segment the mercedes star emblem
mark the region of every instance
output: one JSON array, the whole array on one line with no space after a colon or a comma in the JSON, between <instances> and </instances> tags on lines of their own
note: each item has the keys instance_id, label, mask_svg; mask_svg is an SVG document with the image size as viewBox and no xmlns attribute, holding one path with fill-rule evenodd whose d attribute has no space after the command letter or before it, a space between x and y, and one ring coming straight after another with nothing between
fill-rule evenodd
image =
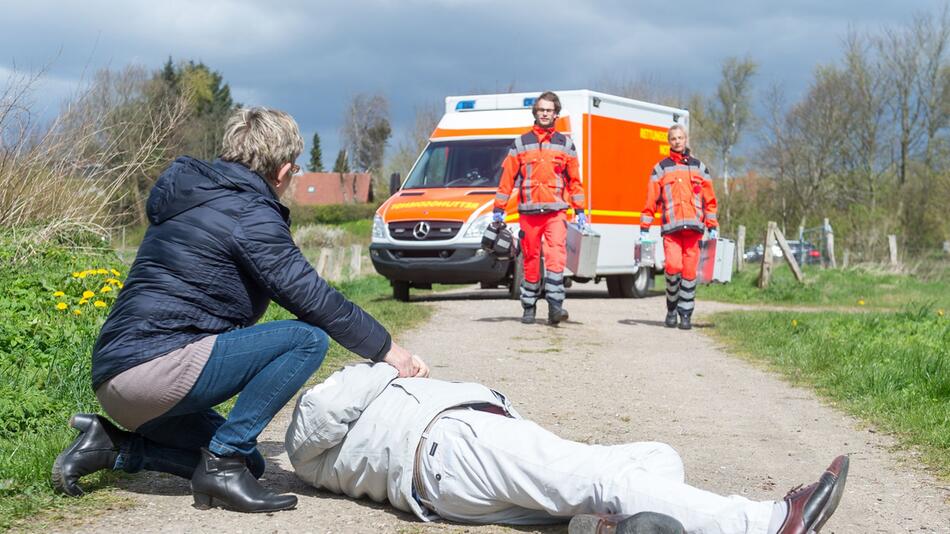
<instances>
[{"instance_id":1,"label":"mercedes star emblem","mask_svg":"<svg viewBox=\"0 0 950 534\"><path fill-rule=\"evenodd\" d=\"M430 230L430 227L428 223L424 221L421 221L414 226L413 233L414 237L418 240L422 240L426 238Z\"/></svg>"}]
</instances>

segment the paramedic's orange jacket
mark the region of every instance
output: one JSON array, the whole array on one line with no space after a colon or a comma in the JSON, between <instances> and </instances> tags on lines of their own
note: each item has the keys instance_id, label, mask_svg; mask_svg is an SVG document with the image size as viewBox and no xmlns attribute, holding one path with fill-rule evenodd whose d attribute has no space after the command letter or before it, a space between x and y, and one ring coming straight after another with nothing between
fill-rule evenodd
<instances>
[{"instance_id":1,"label":"paramedic's orange jacket","mask_svg":"<svg viewBox=\"0 0 950 534\"><path fill-rule=\"evenodd\" d=\"M669 157L662 160L654 168L649 181L646 202L641 214L641 230L647 231L653 222L655 213L660 212L662 216L661 234L664 235L688 228L702 233L707 228L717 228L717 203L712 182L706 166L699 160L691 156L688 150L682 154L671 151Z\"/></svg>"},{"instance_id":2,"label":"paramedic's orange jacket","mask_svg":"<svg viewBox=\"0 0 950 534\"><path fill-rule=\"evenodd\" d=\"M578 161L573 143L569 137L551 128L547 129L535 126L530 131L515 140L502 166L503 170L494 203L494 211L505 210L514 187L520 187L518 209L520 213L538 213L565 210L572 206L576 211L585 209L585 197L579 171Z\"/></svg>"}]
</instances>

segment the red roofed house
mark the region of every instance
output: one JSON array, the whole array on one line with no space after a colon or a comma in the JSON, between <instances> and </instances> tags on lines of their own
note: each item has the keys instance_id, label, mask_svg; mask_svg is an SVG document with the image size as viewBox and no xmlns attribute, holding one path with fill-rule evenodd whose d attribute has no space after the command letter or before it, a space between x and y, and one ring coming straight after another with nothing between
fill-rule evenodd
<instances>
[{"instance_id":1,"label":"red roofed house","mask_svg":"<svg viewBox=\"0 0 950 534\"><path fill-rule=\"evenodd\" d=\"M371 175L367 173L331 173L305 173L294 176L289 192L293 203L300 205L314 205L360 203L372 201L371 188Z\"/></svg>"}]
</instances>

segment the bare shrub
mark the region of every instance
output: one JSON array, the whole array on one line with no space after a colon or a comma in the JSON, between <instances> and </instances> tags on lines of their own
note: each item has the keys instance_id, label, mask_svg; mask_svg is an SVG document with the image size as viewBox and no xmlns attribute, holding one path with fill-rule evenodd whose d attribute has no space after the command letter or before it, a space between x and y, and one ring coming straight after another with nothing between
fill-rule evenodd
<instances>
[{"instance_id":1,"label":"bare shrub","mask_svg":"<svg viewBox=\"0 0 950 534\"><path fill-rule=\"evenodd\" d=\"M329 225L312 224L308 225L303 225L293 231L293 237L298 247L305 248L312 248L335 247L342 245L347 233L341 228Z\"/></svg>"},{"instance_id":2,"label":"bare shrub","mask_svg":"<svg viewBox=\"0 0 950 534\"><path fill-rule=\"evenodd\" d=\"M187 97L166 98L153 92L147 73L142 69L130 67L118 72L101 71L92 84L67 102L56 118L47 124L40 124L32 110L31 96L40 74L15 75L0 92L0 229L6 229L28 253L36 245L63 237L80 229L102 235L134 210L144 219L144 198L157 167L167 162L165 142L187 113Z\"/></svg>"}]
</instances>

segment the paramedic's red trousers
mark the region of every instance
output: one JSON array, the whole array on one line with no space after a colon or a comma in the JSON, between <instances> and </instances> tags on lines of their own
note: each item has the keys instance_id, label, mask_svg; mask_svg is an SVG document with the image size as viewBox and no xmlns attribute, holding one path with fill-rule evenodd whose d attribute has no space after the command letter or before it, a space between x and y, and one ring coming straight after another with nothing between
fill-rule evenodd
<instances>
[{"instance_id":1,"label":"paramedic's red trousers","mask_svg":"<svg viewBox=\"0 0 950 534\"><path fill-rule=\"evenodd\" d=\"M665 269L666 275L667 310L671 312L676 311L681 315L690 316L694 308L697 269L699 260L700 242L703 234L692 230L682 230L664 236Z\"/></svg>"},{"instance_id":2,"label":"paramedic's red trousers","mask_svg":"<svg viewBox=\"0 0 950 534\"><path fill-rule=\"evenodd\" d=\"M704 234L690 230L683 230L668 234L663 237L665 258L665 273L672 276L679 274L686 280L696 280L700 251L699 244Z\"/></svg>"},{"instance_id":3,"label":"paramedic's red trousers","mask_svg":"<svg viewBox=\"0 0 950 534\"><path fill-rule=\"evenodd\" d=\"M537 214L520 214L519 222L523 235L520 242L523 257L524 275L524 282L522 286L522 306L531 307L535 305L540 287L540 257L543 248L546 275L545 285L546 299L560 302L564 300L563 274L566 258L566 215L564 211Z\"/></svg>"}]
</instances>

